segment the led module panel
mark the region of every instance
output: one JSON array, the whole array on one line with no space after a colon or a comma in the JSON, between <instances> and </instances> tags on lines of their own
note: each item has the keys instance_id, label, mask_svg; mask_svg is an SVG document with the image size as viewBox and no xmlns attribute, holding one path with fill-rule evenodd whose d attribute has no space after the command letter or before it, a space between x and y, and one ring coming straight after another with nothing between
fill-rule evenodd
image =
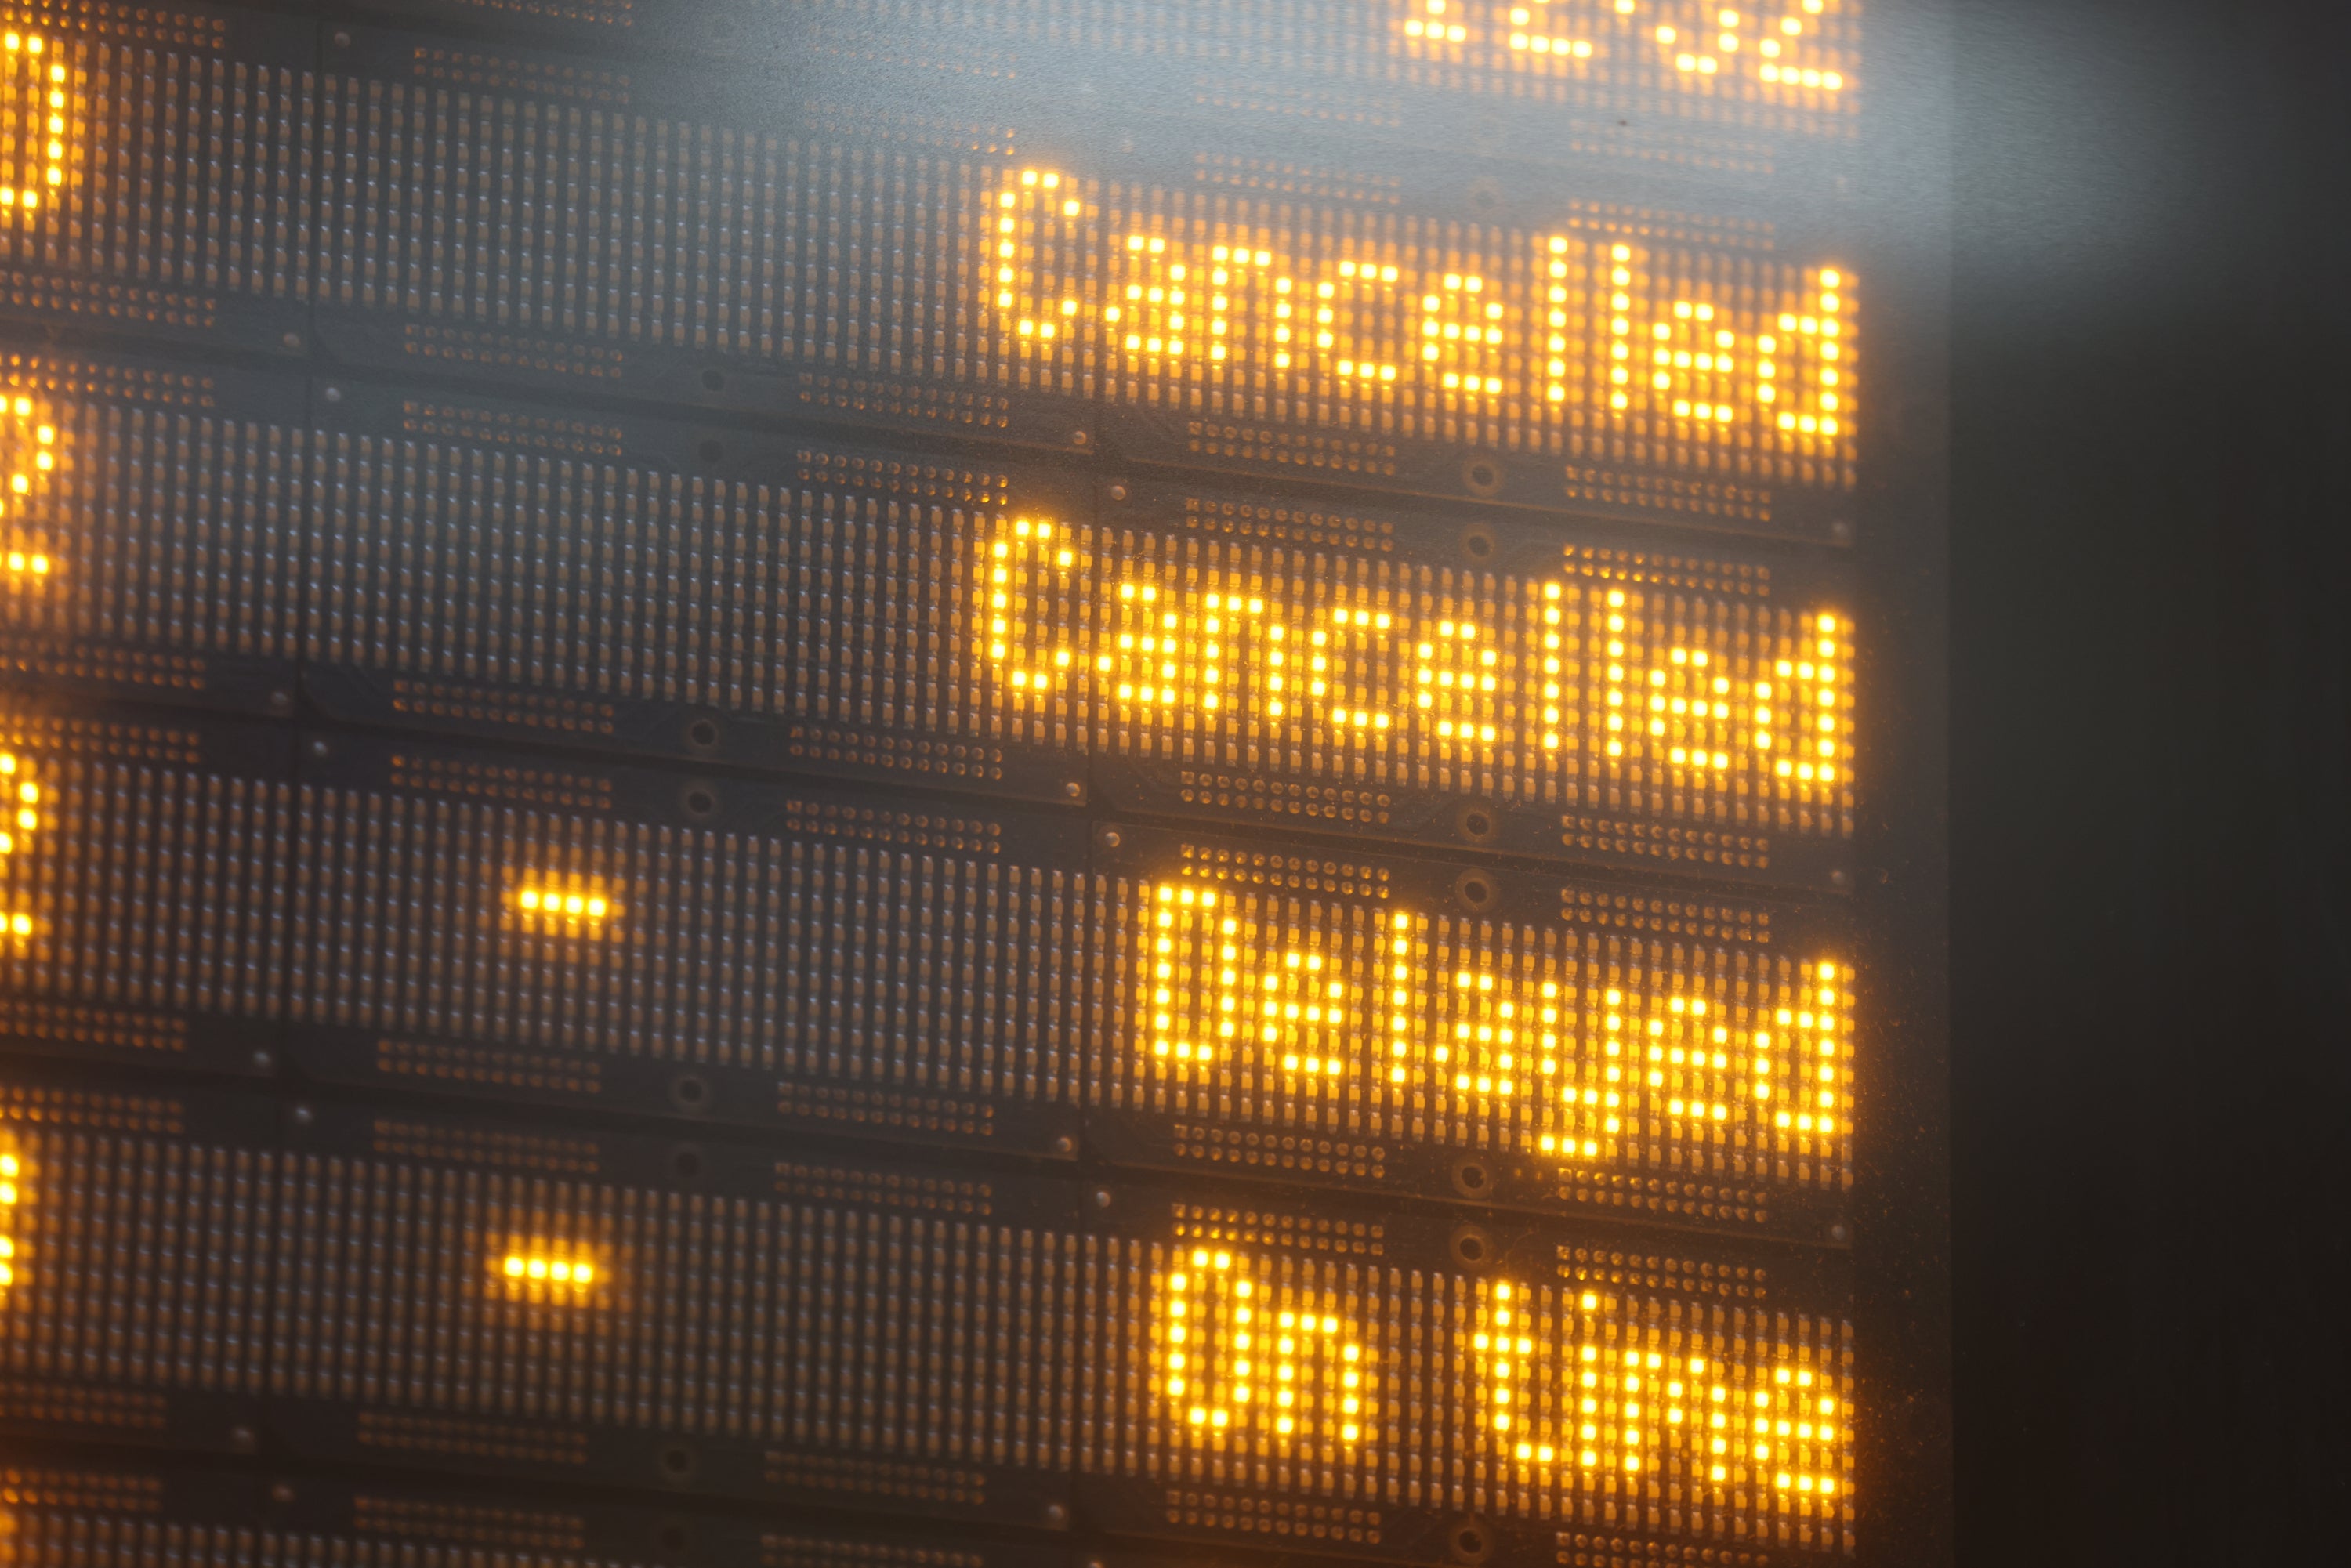
<instances>
[{"instance_id":1,"label":"led module panel","mask_svg":"<svg viewBox=\"0 0 2351 1568\"><path fill-rule=\"evenodd\" d=\"M1871 1051L1855 1025L1855 942L1835 909L1683 889L1666 892L1337 847L1283 846L1030 812L698 777L333 734L23 711L0 734L0 771L13 812L0 840L0 1041L16 1052L161 1069L266 1075L278 1067L358 1087L985 1149L1836 1243L1847 1240L1856 1072Z\"/></svg>"},{"instance_id":2,"label":"led module panel","mask_svg":"<svg viewBox=\"0 0 2351 1568\"><path fill-rule=\"evenodd\" d=\"M1767 1542L1799 1555L1842 1549L1853 1510L1854 1354L1837 1265L1819 1258L1380 1207L1295 1204L1229 1188L1085 1183L456 1118L411 1109L146 1096L11 1077L0 1110L23 1148L20 1264L0 1349L14 1430L231 1448L257 1430L305 1455L523 1478L661 1485L689 1492L1050 1527L1079 1511L1109 1530L1248 1543L1267 1518L1287 1518L1324 1549L1387 1561L1447 1563L1467 1529L1510 1552L1564 1525L1615 1525L1725 1547Z\"/></svg>"},{"instance_id":3,"label":"led module panel","mask_svg":"<svg viewBox=\"0 0 2351 1568\"><path fill-rule=\"evenodd\" d=\"M0 842L0 1040L17 1051L138 1067L266 1074L288 1060L306 1072L380 1090L421 1091L1070 1156L1079 1137L1079 1035L1091 1011L1096 913L1081 824L948 802L892 801L316 735L299 743L274 728L20 711L0 731L0 766L15 814Z\"/></svg>"},{"instance_id":4,"label":"led module panel","mask_svg":"<svg viewBox=\"0 0 2351 1568\"><path fill-rule=\"evenodd\" d=\"M320 344L332 358L398 372L510 382L560 392L1016 441L1562 511L1629 515L1816 539L1849 538L1867 369L1866 282L1836 241L1749 217L1717 221L1571 179L1492 210L1335 185L1319 201L1170 174L1161 148L1034 160L995 137L873 135L807 94L732 91L699 68L465 47L414 35L334 28L320 74L288 75L310 41L299 23L227 12L157 55L170 92L147 92L141 27L129 12L90 4L46 55L108 122L60 152L60 184L11 230L19 277L0 306L23 317L281 354Z\"/></svg>"},{"instance_id":5,"label":"led module panel","mask_svg":"<svg viewBox=\"0 0 2351 1568\"><path fill-rule=\"evenodd\" d=\"M58 689L285 715L298 692L334 718L740 767L872 779L1056 803L1087 800L1167 816L1291 825L1412 843L1828 888L1844 875L1868 750L1855 651L1866 637L1845 572L1795 550L1668 547L1628 528L1354 505L1331 498L889 448L327 377L314 384L128 356L22 354L5 381L26 486L0 517L13 529L0 652L15 673Z\"/></svg>"}]
</instances>

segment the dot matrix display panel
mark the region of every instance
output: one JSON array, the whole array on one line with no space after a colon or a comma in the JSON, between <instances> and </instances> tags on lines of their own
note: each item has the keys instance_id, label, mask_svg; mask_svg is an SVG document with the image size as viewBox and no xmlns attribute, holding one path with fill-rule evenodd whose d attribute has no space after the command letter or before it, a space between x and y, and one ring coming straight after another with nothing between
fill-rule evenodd
<instances>
[{"instance_id":1,"label":"dot matrix display panel","mask_svg":"<svg viewBox=\"0 0 2351 1568\"><path fill-rule=\"evenodd\" d=\"M1078 1504L1114 1528L1240 1542L1278 1516L1324 1549L1438 1563L1465 1513L1506 1542L1658 1514L1668 1534L1730 1545L1838 1548L1851 1515L1852 1354L1834 1274L1802 1258L1653 1243L1402 1209L1286 1205L1240 1191L1080 1183L800 1155L709 1140L683 1145L379 1108L136 1094L11 1076L0 1110L20 1147L16 1278L1 1349L20 1427L74 1437L135 1421L144 1441L229 1448L248 1421L307 1453L520 1477L663 1480L689 1491L1031 1524ZM513 1277L516 1255L588 1261L587 1281Z\"/></svg>"}]
</instances>

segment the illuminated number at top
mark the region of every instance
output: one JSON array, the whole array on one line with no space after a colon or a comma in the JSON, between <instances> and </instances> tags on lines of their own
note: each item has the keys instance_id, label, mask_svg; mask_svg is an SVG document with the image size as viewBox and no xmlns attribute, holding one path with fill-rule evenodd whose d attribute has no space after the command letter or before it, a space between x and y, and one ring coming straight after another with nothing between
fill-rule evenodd
<instances>
[{"instance_id":1,"label":"illuminated number at top","mask_svg":"<svg viewBox=\"0 0 2351 1568\"><path fill-rule=\"evenodd\" d=\"M74 131L68 68L44 36L10 31L0 41L0 235L10 225L33 225L53 204L64 180Z\"/></svg>"},{"instance_id":2,"label":"illuminated number at top","mask_svg":"<svg viewBox=\"0 0 2351 1568\"><path fill-rule=\"evenodd\" d=\"M1686 91L1711 91L1739 85L1788 102L1834 101L1848 89L1852 64L1839 27L1847 6L1837 0L1764 0L1763 4L1725 5L1702 0L1394 0L1402 16L1395 26L1408 53L1472 64L1577 77L1624 76L1625 67L1653 66L1661 78Z\"/></svg>"}]
</instances>

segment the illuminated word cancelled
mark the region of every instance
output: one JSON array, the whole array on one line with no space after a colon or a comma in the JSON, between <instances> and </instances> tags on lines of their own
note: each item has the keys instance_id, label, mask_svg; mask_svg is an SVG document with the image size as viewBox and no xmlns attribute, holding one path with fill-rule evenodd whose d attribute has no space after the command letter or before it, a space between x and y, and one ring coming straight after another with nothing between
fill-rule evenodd
<instances>
[{"instance_id":1,"label":"illuminated word cancelled","mask_svg":"<svg viewBox=\"0 0 2351 1568\"><path fill-rule=\"evenodd\" d=\"M1221 570L1175 559L1099 559L1093 534L1040 518L1013 518L985 549L973 607L977 639L1016 716L1033 715L1040 734L1061 715L1140 737L1131 744L1268 768L1305 754L1364 762L1373 778L1426 789L1432 764L1534 780L1545 776L1662 781L1720 805L1722 820L1772 821L1775 807L1841 806L1850 787L1854 729L1851 620L1834 609L1711 603L1673 591L1573 574L1504 580L1497 590L1371 582L1343 572Z\"/></svg>"},{"instance_id":2,"label":"illuminated word cancelled","mask_svg":"<svg viewBox=\"0 0 2351 1568\"><path fill-rule=\"evenodd\" d=\"M1280 1281L1257 1260L1224 1249L1196 1249L1158 1280L1153 1374L1163 1406L1185 1432L1216 1439L1229 1450L1267 1454L1358 1444L1374 1425L1373 1369L1354 1325L1332 1292Z\"/></svg>"},{"instance_id":3,"label":"illuminated word cancelled","mask_svg":"<svg viewBox=\"0 0 2351 1568\"><path fill-rule=\"evenodd\" d=\"M1400 15L1394 25L1408 56L1581 78L1624 78L1628 66L1682 89L1718 96L1736 90L1770 101L1813 105L1835 102L1850 86L1853 63L1841 24L1846 6L1834 0L1768 0L1759 5L1725 6L1717 0L1390 0Z\"/></svg>"},{"instance_id":4,"label":"illuminated word cancelled","mask_svg":"<svg viewBox=\"0 0 2351 1568\"><path fill-rule=\"evenodd\" d=\"M1315 1096L1349 1112L1344 1125L1395 1133L1429 1122L1457 1143L1499 1144L1576 1165L1619 1166L1661 1141L1691 1149L1734 1148L1744 1161L1793 1154L1841 1167L1850 1134L1852 968L1835 958L1758 957L1739 967L1725 955L1675 969L1606 959L1535 933L1340 904L1297 904L1208 883L1181 879L1145 886L1136 931L1135 1036L1161 1082L1240 1092L1254 1104Z\"/></svg>"},{"instance_id":5,"label":"illuminated word cancelled","mask_svg":"<svg viewBox=\"0 0 2351 1568\"><path fill-rule=\"evenodd\" d=\"M67 178L68 154L76 135L68 70L49 39L39 34L10 30L0 36L0 234L11 225L28 225L38 220L54 203Z\"/></svg>"},{"instance_id":6,"label":"illuminated word cancelled","mask_svg":"<svg viewBox=\"0 0 2351 1568\"><path fill-rule=\"evenodd\" d=\"M1651 459L1767 478L1845 484L1855 450L1857 359L1854 276L1840 264L1796 266L1760 253L1696 251L1631 232L1480 233L1469 249L1412 235L1372 237L1343 225L1309 236L1265 222L1098 207L1057 171L1014 171L998 195L995 306L1031 352L1054 361L1096 343L1124 386L1215 384L1245 400L1261 396L1355 427L1450 442L1464 440L1463 415L1500 423L1531 450L1601 452L1610 437L1666 444Z\"/></svg>"},{"instance_id":7,"label":"illuminated word cancelled","mask_svg":"<svg viewBox=\"0 0 2351 1568\"><path fill-rule=\"evenodd\" d=\"M1614 1298L1593 1291L1533 1290L1499 1281L1484 1287L1473 1343L1488 1446L1523 1479L1537 1481L1583 1473L1664 1474L1706 1490L1774 1493L1782 1503L1815 1500L1834 1505L1846 1493L1850 1441L1845 1375L1827 1355L1759 1341L1740 1342L1748 1354L1677 1333L1678 1344L1655 1343L1662 1336L1620 1335L1622 1311Z\"/></svg>"}]
</instances>

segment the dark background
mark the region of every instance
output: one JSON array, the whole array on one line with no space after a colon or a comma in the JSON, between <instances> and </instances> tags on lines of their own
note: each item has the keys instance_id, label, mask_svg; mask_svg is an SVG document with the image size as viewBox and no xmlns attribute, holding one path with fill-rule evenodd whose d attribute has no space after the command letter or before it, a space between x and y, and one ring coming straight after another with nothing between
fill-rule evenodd
<instances>
[{"instance_id":1,"label":"dark background","mask_svg":"<svg viewBox=\"0 0 2351 1568\"><path fill-rule=\"evenodd\" d=\"M1953 400L1953 991L1956 1395L1960 1560L1973 1563L2317 1563L2351 1553L2351 1300L2345 1174L2351 1166L2351 971L2346 915L2351 499L2351 5L2210 0L1953 0L1959 73Z\"/></svg>"}]
</instances>

